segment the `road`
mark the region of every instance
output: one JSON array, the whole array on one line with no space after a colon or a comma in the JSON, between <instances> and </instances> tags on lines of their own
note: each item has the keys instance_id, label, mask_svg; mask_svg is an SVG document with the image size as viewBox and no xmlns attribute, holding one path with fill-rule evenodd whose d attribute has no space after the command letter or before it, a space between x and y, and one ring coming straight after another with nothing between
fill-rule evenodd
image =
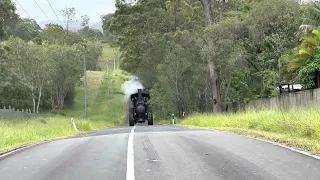
<instances>
[{"instance_id":1,"label":"road","mask_svg":"<svg viewBox=\"0 0 320 180\"><path fill-rule=\"evenodd\" d=\"M150 126L138 125L134 127L122 127L90 133L84 136L50 142L22 150L4 157L0 157L0 180L62 180L66 179L79 180L85 180L89 179L100 180L180 180L267 180L303 180L320 179L320 160L268 143L254 139L229 133L207 130L190 129L172 126Z\"/></svg>"}]
</instances>

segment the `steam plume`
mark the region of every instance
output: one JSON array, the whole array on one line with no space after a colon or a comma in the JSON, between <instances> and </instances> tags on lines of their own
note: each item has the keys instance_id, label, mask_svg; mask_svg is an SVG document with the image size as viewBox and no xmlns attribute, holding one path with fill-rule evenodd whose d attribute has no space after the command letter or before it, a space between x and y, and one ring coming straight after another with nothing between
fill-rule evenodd
<instances>
[{"instance_id":1,"label":"steam plume","mask_svg":"<svg viewBox=\"0 0 320 180\"><path fill-rule=\"evenodd\" d=\"M129 100L127 99L129 98L131 94L139 92L138 91L138 89L144 89L143 85L142 84L139 80L138 77L134 76L130 76L128 80L122 84L122 91L124 92L125 96L125 100Z\"/></svg>"}]
</instances>

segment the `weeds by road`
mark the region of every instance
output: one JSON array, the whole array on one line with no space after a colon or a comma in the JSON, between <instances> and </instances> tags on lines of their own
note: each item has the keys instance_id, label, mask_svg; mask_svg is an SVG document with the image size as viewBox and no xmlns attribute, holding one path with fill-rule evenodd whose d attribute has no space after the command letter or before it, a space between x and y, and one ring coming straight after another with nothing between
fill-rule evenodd
<instances>
[{"instance_id":1,"label":"weeds by road","mask_svg":"<svg viewBox=\"0 0 320 180\"><path fill-rule=\"evenodd\" d=\"M44 141L46 140L50 140L69 137L75 135L79 133L96 129L105 128L114 126L114 124L110 123L109 124L102 120L98 121L89 121L78 119L75 120L77 127L79 131L76 132L71 122L71 119L63 117L57 116L45 117L37 119L21 120L4 120L0 121L0 153L22 145L26 145Z\"/></svg>"},{"instance_id":2,"label":"weeds by road","mask_svg":"<svg viewBox=\"0 0 320 180\"><path fill-rule=\"evenodd\" d=\"M268 111L252 112L246 112L237 114L205 115L194 115L180 122L179 125L190 127L218 129L219 130L254 136L255 137L261 137L270 140L299 148L315 154L320 154L320 114L318 110L310 110L290 111L286 112L266 110Z\"/></svg>"}]
</instances>

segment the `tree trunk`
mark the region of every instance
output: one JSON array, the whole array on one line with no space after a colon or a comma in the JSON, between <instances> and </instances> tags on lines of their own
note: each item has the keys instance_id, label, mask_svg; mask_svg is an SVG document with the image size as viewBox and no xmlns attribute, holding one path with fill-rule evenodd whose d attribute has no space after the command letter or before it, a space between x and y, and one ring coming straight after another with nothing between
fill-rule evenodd
<instances>
[{"instance_id":1,"label":"tree trunk","mask_svg":"<svg viewBox=\"0 0 320 180\"><path fill-rule=\"evenodd\" d=\"M39 87L39 92L37 106L36 112L38 115L39 112L39 108L42 94L42 86Z\"/></svg>"},{"instance_id":2,"label":"tree trunk","mask_svg":"<svg viewBox=\"0 0 320 180\"><path fill-rule=\"evenodd\" d=\"M221 0L221 8L218 20L220 23L223 19L223 13L225 9L226 5L226 0Z\"/></svg>"},{"instance_id":3,"label":"tree trunk","mask_svg":"<svg viewBox=\"0 0 320 180\"><path fill-rule=\"evenodd\" d=\"M178 0L174 0L173 9L175 19L174 20L174 27L173 31L176 31L177 27L177 14L176 16L178 7L176 6L178 6L177 1Z\"/></svg>"},{"instance_id":4,"label":"tree trunk","mask_svg":"<svg viewBox=\"0 0 320 180\"><path fill-rule=\"evenodd\" d=\"M50 96L51 100L52 111L56 109L55 102L54 93L52 89L51 91L51 96L50 94L51 98Z\"/></svg>"},{"instance_id":5,"label":"tree trunk","mask_svg":"<svg viewBox=\"0 0 320 180\"><path fill-rule=\"evenodd\" d=\"M36 111L36 104L35 100L34 87L32 82L32 92L33 106L33 113L37 112Z\"/></svg>"},{"instance_id":6,"label":"tree trunk","mask_svg":"<svg viewBox=\"0 0 320 180\"><path fill-rule=\"evenodd\" d=\"M214 63L211 61L208 62L208 63L210 75L211 83L212 94L213 102L213 111L216 112L221 112L221 102L220 85L219 76Z\"/></svg>"},{"instance_id":7,"label":"tree trunk","mask_svg":"<svg viewBox=\"0 0 320 180\"><path fill-rule=\"evenodd\" d=\"M203 4L204 11L205 21L205 26L207 27L211 25L212 24L211 15L211 10L210 12L211 6L211 0L203 0L202 4Z\"/></svg>"},{"instance_id":8,"label":"tree trunk","mask_svg":"<svg viewBox=\"0 0 320 180\"><path fill-rule=\"evenodd\" d=\"M208 58L208 65L211 83L211 87L213 103L213 108L211 109L215 112L221 112L221 103L220 86L219 75L216 68L215 61L210 58ZM206 28L212 24L211 11L210 12L211 6L211 0L204 0L202 2L204 11L205 23Z\"/></svg>"}]
</instances>

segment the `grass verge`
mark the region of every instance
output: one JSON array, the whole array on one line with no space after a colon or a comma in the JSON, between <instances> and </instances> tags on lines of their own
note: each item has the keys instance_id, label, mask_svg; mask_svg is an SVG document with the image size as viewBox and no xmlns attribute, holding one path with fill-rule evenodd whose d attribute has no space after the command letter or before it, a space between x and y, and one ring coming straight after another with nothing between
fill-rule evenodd
<instances>
[{"instance_id":1,"label":"grass verge","mask_svg":"<svg viewBox=\"0 0 320 180\"><path fill-rule=\"evenodd\" d=\"M271 111L271 110L256 112L250 112L235 114L207 115L194 115L180 122L179 125L190 127L214 129L245 135L248 135L258 137L288 145L303 150L308 151L313 154L320 154L320 114L318 110L310 109L311 110L290 111L286 112L278 111Z\"/></svg>"},{"instance_id":2,"label":"grass verge","mask_svg":"<svg viewBox=\"0 0 320 180\"><path fill-rule=\"evenodd\" d=\"M63 138L71 136L77 134L70 120L71 119L55 116L57 117L49 117L33 119L23 120L0 120L0 134L1 132L0 141L0 152L4 152L13 148L19 147L19 146L32 144L37 142L41 142L47 140L51 140L59 138ZM80 131L86 131L90 125L89 126L89 122L77 121L77 126Z\"/></svg>"}]
</instances>

